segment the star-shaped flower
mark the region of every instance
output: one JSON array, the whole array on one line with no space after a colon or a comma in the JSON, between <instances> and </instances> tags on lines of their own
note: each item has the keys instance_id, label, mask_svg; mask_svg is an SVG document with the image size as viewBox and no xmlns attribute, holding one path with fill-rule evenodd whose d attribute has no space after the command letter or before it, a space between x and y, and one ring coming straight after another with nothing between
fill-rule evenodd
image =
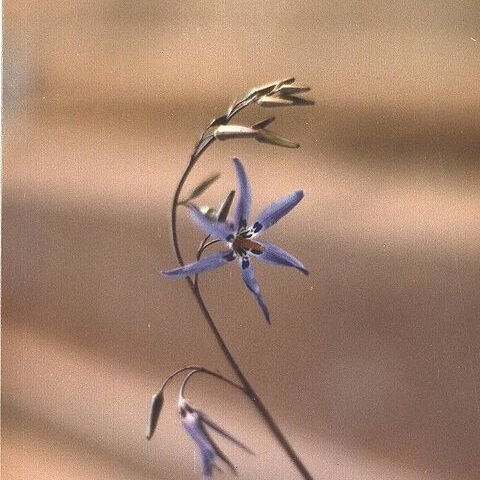
<instances>
[{"instance_id":1,"label":"star-shaped flower","mask_svg":"<svg viewBox=\"0 0 480 480\"><path fill-rule=\"evenodd\" d=\"M235 474L236 470L234 465L216 444L211 437L206 427L209 427L241 448L251 454L254 454L250 449L207 417L204 413L197 410L190 406L183 397L179 398L178 409L183 427L187 433L197 445L201 459L203 477L208 478L212 476L214 468L221 470L215 463L217 457L221 459L231 470Z\"/></svg>"},{"instance_id":2,"label":"star-shaped flower","mask_svg":"<svg viewBox=\"0 0 480 480\"><path fill-rule=\"evenodd\" d=\"M261 309L266 321L270 324L269 312L265 304L255 277L251 259L256 258L264 262L296 268L306 275L308 272L302 263L292 255L275 245L263 241L259 241L255 239L293 209L300 201L304 195L302 190L297 190L273 203L259 214L249 227L247 223L251 208L251 192L247 176L241 161L235 157L234 161L240 193L233 222L217 222L208 218L195 208L191 208L191 215L194 221L209 235L227 244L228 250L220 251L203 258L197 261L162 273L166 276L172 278L190 276L217 268L236 259L241 267L242 278L250 291L254 294L255 298Z\"/></svg>"}]
</instances>

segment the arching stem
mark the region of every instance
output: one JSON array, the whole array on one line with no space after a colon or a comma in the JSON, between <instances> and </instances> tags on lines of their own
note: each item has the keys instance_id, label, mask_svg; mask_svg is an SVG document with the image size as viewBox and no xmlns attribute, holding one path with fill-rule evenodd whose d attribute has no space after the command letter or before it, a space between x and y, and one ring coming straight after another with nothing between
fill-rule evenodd
<instances>
[{"instance_id":1,"label":"arching stem","mask_svg":"<svg viewBox=\"0 0 480 480\"><path fill-rule=\"evenodd\" d=\"M189 276L185 278L205 319L217 342L225 357L256 409L262 417L270 430L299 472L305 480L313 480L313 478L280 429L254 389L250 384L237 363L216 326L205 304L199 288ZM194 151L185 170L176 187L172 203L171 212L171 224L172 240L176 256L178 261L181 266L185 265L179 244L177 229L177 219L178 201L180 197L181 191L199 156ZM212 138L206 147L203 143L202 148L199 154L203 153L208 146L214 139Z\"/></svg>"}]
</instances>

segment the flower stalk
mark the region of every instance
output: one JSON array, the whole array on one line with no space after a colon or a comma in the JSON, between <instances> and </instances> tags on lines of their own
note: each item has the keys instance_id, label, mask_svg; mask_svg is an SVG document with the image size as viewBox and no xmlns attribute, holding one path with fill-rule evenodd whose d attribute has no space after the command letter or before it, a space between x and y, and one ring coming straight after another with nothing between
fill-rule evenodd
<instances>
[{"instance_id":1,"label":"flower stalk","mask_svg":"<svg viewBox=\"0 0 480 480\"><path fill-rule=\"evenodd\" d=\"M307 87L294 87L294 78L290 78L253 89L242 99L232 105L226 114L213 120L201 136L192 153L189 161L175 189L171 207L171 230L173 247L180 267L185 265L179 242L177 227L177 219L178 207L183 204L180 200L183 187L201 155L217 138L222 140L231 138L246 137L272 144L291 148L295 148L299 145L279 136L264 128L274 120L269 118L250 127L244 127L233 125L228 125L231 119L247 106L254 102L264 106L269 106L267 100L273 101L273 103L284 102L289 105L294 105L300 97L296 97L291 95L306 92ZM292 462L303 479L312 480L312 476L284 435L255 390L248 380L226 344L211 315L203 299L197 280L186 275L185 279L221 351L237 377L241 388L249 398L271 432ZM160 391L152 401L152 412L156 407L155 414L160 411L158 407L164 401ZM197 256L199 258L208 240L204 240ZM153 432L151 428L152 422L152 416L149 429L150 437ZM158 404L154 404L157 397ZM157 424L154 417L153 422Z\"/></svg>"}]
</instances>

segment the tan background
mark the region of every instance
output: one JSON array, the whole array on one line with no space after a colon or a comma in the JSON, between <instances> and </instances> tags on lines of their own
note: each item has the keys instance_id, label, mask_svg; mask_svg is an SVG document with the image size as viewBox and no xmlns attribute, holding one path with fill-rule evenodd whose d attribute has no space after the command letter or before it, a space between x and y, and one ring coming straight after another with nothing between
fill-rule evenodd
<instances>
[{"instance_id":1,"label":"tan background","mask_svg":"<svg viewBox=\"0 0 480 480\"><path fill-rule=\"evenodd\" d=\"M259 265L256 270L274 322L268 329L232 265L204 278L206 298L234 354L317 479L476 479L480 470L480 278L480 166L480 8L477 1L329 2L278 1L272 2L46 1L4 1L4 68L2 477L9 480L198 478L198 458L175 416L176 388L170 389L157 436L149 443L143 437L149 398L169 371L193 361L228 371L184 283L161 279L160 270L175 264L169 241L168 206L175 182L201 129L249 87L293 74L312 87L313 108L276 110L275 130L301 143L303 149L292 151L240 140L215 145L198 166L193 182L216 170L224 175L204 198L215 204L235 183L230 157L241 155L251 177L256 212L280 195L302 186L306 199L267 236L301 258L313 273L307 278L292 270ZM248 402L213 381L196 381L188 395L258 453L254 458L226 446L244 479L298 478ZM201 234L182 216L183 245L189 252ZM246 124L270 115L271 111L254 107L241 118Z\"/></svg>"}]
</instances>

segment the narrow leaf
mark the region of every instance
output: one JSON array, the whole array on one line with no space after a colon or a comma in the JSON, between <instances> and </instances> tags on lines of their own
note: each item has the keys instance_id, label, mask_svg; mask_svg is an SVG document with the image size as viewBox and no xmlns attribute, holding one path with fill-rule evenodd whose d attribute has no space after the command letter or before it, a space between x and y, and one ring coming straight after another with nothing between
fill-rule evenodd
<instances>
[{"instance_id":1,"label":"narrow leaf","mask_svg":"<svg viewBox=\"0 0 480 480\"><path fill-rule=\"evenodd\" d=\"M182 203L185 203L194 199L198 197L203 193L220 177L220 173L214 173L208 177L204 180L192 190L187 199Z\"/></svg>"},{"instance_id":2,"label":"narrow leaf","mask_svg":"<svg viewBox=\"0 0 480 480\"><path fill-rule=\"evenodd\" d=\"M232 204L235 196L235 190L232 190L227 196L220 206L216 215L218 221L221 222L225 222L227 218Z\"/></svg>"},{"instance_id":3,"label":"narrow leaf","mask_svg":"<svg viewBox=\"0 0 480 480\"><path fill-rule=\"evenodd\" d=\"M266 127L272 123L275 119L276 118L272 116L253 125L252 128L256 130L262 129Z\"/></svg>"}]
</instances>

